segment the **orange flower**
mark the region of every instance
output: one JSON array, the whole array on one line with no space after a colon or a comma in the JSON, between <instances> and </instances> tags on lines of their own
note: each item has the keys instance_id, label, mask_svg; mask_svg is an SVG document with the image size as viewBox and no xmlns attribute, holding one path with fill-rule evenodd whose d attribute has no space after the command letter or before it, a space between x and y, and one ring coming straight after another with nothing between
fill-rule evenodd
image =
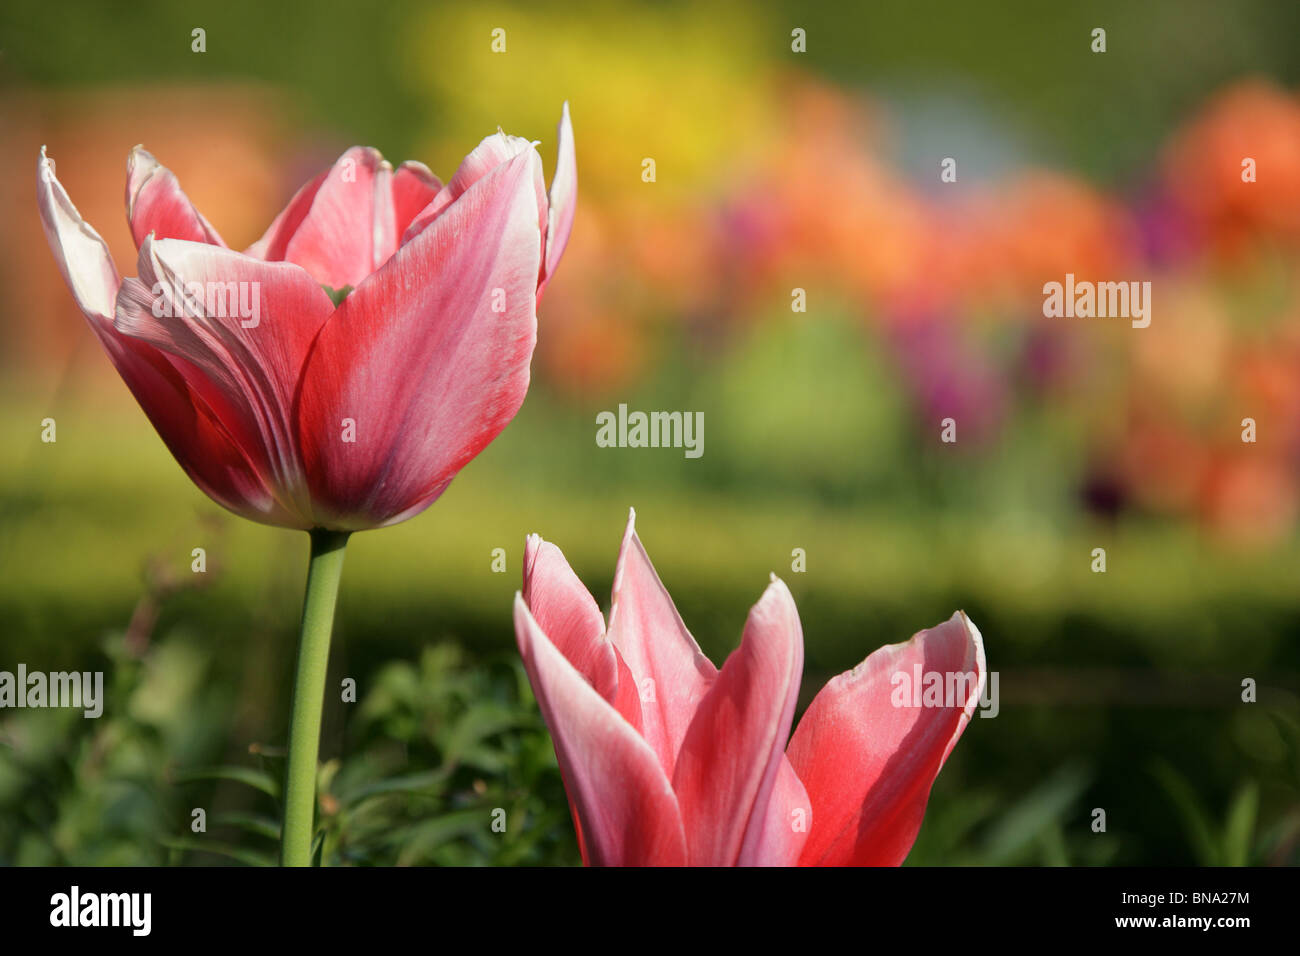
<instances>
[{"instance_id":1,"label":"orange flower","mask_svg":"<svg viewBox=\"0 0 1300 956\"><path fill-rule=\"evenodd\" d=\"M1244 255L1251 237L1272 237L1294 242L1300 239L1300 100L1264 81L1256 80L1235 85L1213 98L1201 115L1175 137L1164 156L1163 166L1170 192L1222 255L1230 259ZM1246 161L1254 160L1254 181L1244 181Z\"/></svg>"}]
</instances>

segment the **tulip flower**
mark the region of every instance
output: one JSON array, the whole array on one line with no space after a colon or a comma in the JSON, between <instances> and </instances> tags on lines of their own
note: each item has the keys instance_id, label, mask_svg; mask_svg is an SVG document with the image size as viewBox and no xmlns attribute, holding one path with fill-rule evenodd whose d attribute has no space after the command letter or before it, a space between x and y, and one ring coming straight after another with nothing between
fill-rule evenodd
<instances>
[{"instance_id":1,"label":"tulip flower","mask_svg":"<svg viewBox=\"0 0 1300 956\"><path fill-rule=\"evenodd\" d=\"M704 656L683 623L634 530L634 513L629 519L615 571L609 625L556 546L531 535L526 544L523 591L515 599L515 629L523 662L554 743L584 862L591 865L898 865L916 839L933 781L968 723L983 691L986 664L980 633L962 613L899 644L879 648L852 670L834 678L816 695L790 737L803 661L802 629L791 593L776 576L749 614L740 645L719 670Z\"/></svg>"},{"instance_id":2,"label":"tulip flower","mask_svg":"<svg viewBox=\"0 0 1300 956\"><path fill-rule=\"evenodd\" d=\"M140 146L127 159L126 214L138 252L137 276L122 279L103 239L77 212L42 147L37 178L39 208L47 239L75 300L118 371L174 457L198 487L221 506L257 522L310 531L312 544L291 730L282 860L308 863L323 682L344 543L351 532L394 524L421 512L441 495L457 473L509 423L524 400L535 341L537 302L557 266L572 228L577 184L572 132L566 103L559 126L556 174L548 191L535 143L499 132L482 140L445 185L418 161L393 167L373 148L355 147L300 189L260 239L242 253L232 250L183 192L175 176Z\"/></svg>"}]
</instances>

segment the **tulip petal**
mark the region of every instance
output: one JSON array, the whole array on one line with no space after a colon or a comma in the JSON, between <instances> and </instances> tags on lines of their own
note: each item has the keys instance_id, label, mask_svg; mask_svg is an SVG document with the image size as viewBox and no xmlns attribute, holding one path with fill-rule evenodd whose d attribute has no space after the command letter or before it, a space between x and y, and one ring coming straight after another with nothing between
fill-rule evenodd
<instances>
[{"instance_id":1,"label":"tulip petal","mask_svg":"<svg viewBox=\"0 0 1300 956\"><path fill-rule=\"evenodd\" d=\"M393 176L392 186L395 232L397 237L401 237L414 219L436 196L443 186L425 164L408 160L399 165ZM398 244L394 240L394 252Z\"/></svg>"},{"instance_id":2,"label":"tulip petal","mask_svg":"<svg viewBox=\"0 0 1300 956\"><path fill-rule=\"evenodd\" d=\"M358 285L376 269L376 224L391 236L391 174L378 151L368 147L353 147L344 154L325 178L313 199L310 210L285 245L283 259L301 265L321 283L336 289Z\"/></svg>"},{"instance_id":3,"label":"tulip petal","mask_svg":"<svg viewBox=\"0 0 1300 956\"><path fill-rule=\"evenodd\" d=\"M56 261L76 301L119 374L174 457L194 483L212 499L237 514L275 524L287 524L291 517L279 508L261 476L225 428L191 390L166 354L143 342L117 333L113 319L120 278L105 243L77 212L55 174L43 147L38 164L38 204L45 232Z\"/></svg>"},{"instance_id":4,"label":"tulip petal","mask_svg":"<svg viewBox=\"0 0 1300 956\"><path fill-rule=\"evenodd\" d=\"M426 229L477 182L496 169L523 154L534 150L534 144L523 138L509 135L500 131L485 138L462 161L453 177L419 213L406 229L401 241L405 245ZM543 237L546 231L548 200L540 162L534 168L534 184L537 194L540 233Z\"/></svg>"},{"instance_id":5,"label":"tulip petal","mask_svg":"<svg viewBox=\"0 0 1300 956\"><path fill-rule=\"evenodd\" d=\"M678 754L672 780L679 801L691 865L752 865L772 862L795 836L788 826L772 826L769 807L785 760L784 752L794 714L803 662L802 633L794 600L784 584L776 577L749 614L740 647L731 654L699 705Z\"/></svg>"},{"instance_id":6,"label":"tulip petal","mask_svg":"<svg viewBox=\"0 0 1300 956\"><path fill-rule=\"evenodd\" d=\"M526 542L524 565L524 599L537 623L569 661L607 701L614 705L638 730L641 724L640 704L634 680L617 650L606 637L604 619L594 599L574 573L559 548L535 535L530 535Z\"/></svg>"},{"instance_id":7,"label":"tulip petal","mask_svg":"<svg viewBox=\"0 0 1300 956\"><path fill-rule=\"evenodd\" d=\"M37 181L39 210L46 237L61 272L79 307L99 333L99 325L112 320L120 276L104 240L80 215L55 175L54 164L43 145L38 160Z\"/></svg>"},{"instance_id":8,"label":"tulip petal","mask_svg":"<svg viewBox=\"0 0 1300 956\"><path fill-rule=\"evenodd\" d=\"M367 147L353 147L346 151L331 169L301 189L263 237L248 250L250 255L272 261L289 261L304 267L319 283L335 289L358 285L389 257L396 247L397 232L393 202L393 172L377 150Z\"/></svg>"},{"instance_id":9,"label":"tulip petal","mask_svg":"<svg viewBox=\"0 0 1300 956\"><path fill-rule=\"evenodd\" d=\"M371 196L370 224L371 228L371 246L368 266L363 275L368 276L386 261L396 249L400 233L397 229L393 196L393 170L387 161L381 160L375 170L370 188ZM357 222L354 227L364 228L364 222ZM357 285L355 281L347 285Z\"/></svg>"},{"instance_id":10,"label":"tulip petal","mask_svg":"<svg viewBox=\"0 0 1300 956\"><path fill-rule=\"evenodd\" d=\"M155 159L153 155L141 146L136 146L129 155L126 194L127 217L137 249L151 232L158 239L183 239L226 247L216 231L199 212L182 190L175 175Z\"/></svg>"},{"instance_id":11,"label":"tulip petal","mask_svg":"<svg viewBox=\"0 0 1300 956\"><path fill-rule=\"evenodd\" d=\"M585 679L540 628L519 595L513 607L517 641L534 692L550 732L573 811L585 862L591 865L683 865L686 861L686 849L676 797L653 751L643 739Z\"/></svg>"},{"instance_id":12,"label":"tulip petal","mask_svg":"<svg viewBox=\"0 0 1300 956\"><path fill-rule=\"evenodd\" d=\"M577 177L574 138L567 100L563 106L561 119L557 128L557 142L556 165L549 193L549 207L543 280L539 288L539 295L557 268L571 233L576 208L577 192Z\"/></svg>"},{"instance_id":13,"label":"tulip petal","mask_svg":"<svg viewBox=\"0 0 1300 956\"><path fill-rule=\"evenodd\" d=\"M247 256L270 261L283 261L287 245L310 211L316 195L333 169L323 171L300 188L285 207L275 218L264 234L245 251Z\"/></svg>"},{"instance_id":14,"label":"tulip petal","mask_svg":"<svg viewBox=\"0 0 1300 956\"><path fill-rule=\"evenodd\" d=\"M139 252L139 278L125 281L118 297L115 325L119 332L140 339L179 358L173 364L269 480L282 507L299 515L294 526L312 527L293 427L292 406L310 344L334 308L328 296L304 270L290 263L263 262L226 249L186 241L146 239Z\"/></svg>"},{"instance_id":15,"label":"tulip petal","mask_svg":"<svg viewBox=\"0 0 1300 956\"><path fill-rule=\"evenodd\" d=\"M387 162L382 163L375 179L374 238L372 271L383 265L399 247L399 241L408 225L435 197L442 185L422 163L408 161L402 164L396 172L392 171Z\"/></svg>"},{"instance_id":16,"label":"tulip petal","mask_svg":"<svg viewBox=\"0 0 1300 956\"><path fill-rule=\"evenodd\" d=\"M304 376L299 413L300 439L314 498L331 527L355 529L393 523L417 513L435 500L459 471L505 427L523 402L536 335L535 281L540 259L536 199L531 183L541 160L529 149L476 183L448 211L350 294L321 331ZM354 442L339 441L342 420L355 422Z\"/></svg>"},{"instance_id":17,"label":"tulip petal","mask_svg":"<svg viewBox=\"0 0 1300 956\"><path fill-rule=\"evenodd\" d=\"M899 865L915 841L934 779L974 712L984 685L986 665L981 637L973 624L958 611L949 621L916 635L906 642L880 648L854 669L832 679L815 698L800 721L786 753L812 800L813 826L800 858L800 865ZM959 693L949 706L918 706L907 692L916 675L938 674Z\"/></svg>"},{"instance_id":18,"label":"tulip petal","mask_svg":"<svg viewBox=\"0 0 1300 956\"><path fill-rule=\"evenodd\" d=\"M812 825L811 802L803 785L784 753L780 760L773 791L764 815L751 822L747 838L748 852L742 854L738 865L767 866L796 866Z\"/></svg>"},{"instance_id":19,"label":"tulip petal","mask_svg":"<svg viewBox=\"0 0 1300 956\"><path fill-rule=\"evenodd\" d=\"M643 735L657 753L666 774L672 776L679 749L698 707L718 673L715 667L701 651L679 615L635 531L635 511L630 512L615 572L608 635L628 665L640 691Z\"/></svg>"}]
</instances>

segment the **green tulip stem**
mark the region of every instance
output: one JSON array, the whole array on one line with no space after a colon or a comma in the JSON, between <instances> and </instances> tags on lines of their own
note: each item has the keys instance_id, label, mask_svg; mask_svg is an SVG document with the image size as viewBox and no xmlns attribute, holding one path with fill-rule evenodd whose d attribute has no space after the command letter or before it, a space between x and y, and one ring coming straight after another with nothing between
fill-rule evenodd
<instances>
[{"instance_id":1,"label":"green tulip stem","mask_svg":"<svg viewBox=\"0 0 1300 956\"><path fill-rule=\"evenodd\" d=\"M334 615L348 533L315 529L310 532L311 546L291 710L281 838L281 866L311 866L320 729Z\"/></svg>"}]
</instances>

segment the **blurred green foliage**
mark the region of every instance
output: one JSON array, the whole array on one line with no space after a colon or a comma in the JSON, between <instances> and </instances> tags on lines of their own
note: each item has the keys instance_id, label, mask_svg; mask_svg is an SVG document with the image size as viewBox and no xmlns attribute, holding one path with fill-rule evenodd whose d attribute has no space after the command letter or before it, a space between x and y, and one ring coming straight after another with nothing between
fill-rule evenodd
<instances>
[{"instance_id":1,"label":"blurred green foliage","mask_svg":"<svg viewBox=\"0 0 1300 956\"><path fill-rule=\"evenodd\" d=\"M231 744L222 733L230 707L230 687L212 681L212 652L191 634L176 630L142 649L130 649L120 633L104 640L101 649L113 683L104 715L92 720L70 710L12 712L0 725L0 865L96 865L220 864L271 865L277 858L283 749L253 742L237 762L217 764ZM339 745L347 754L326 760L320 771L317 859L325 865L549 865L575 862L577 853L554 753L518 660L469 666L455 644L427 648L417 663L389 662L375 675Z\"/></svg>"}]
</instances>

